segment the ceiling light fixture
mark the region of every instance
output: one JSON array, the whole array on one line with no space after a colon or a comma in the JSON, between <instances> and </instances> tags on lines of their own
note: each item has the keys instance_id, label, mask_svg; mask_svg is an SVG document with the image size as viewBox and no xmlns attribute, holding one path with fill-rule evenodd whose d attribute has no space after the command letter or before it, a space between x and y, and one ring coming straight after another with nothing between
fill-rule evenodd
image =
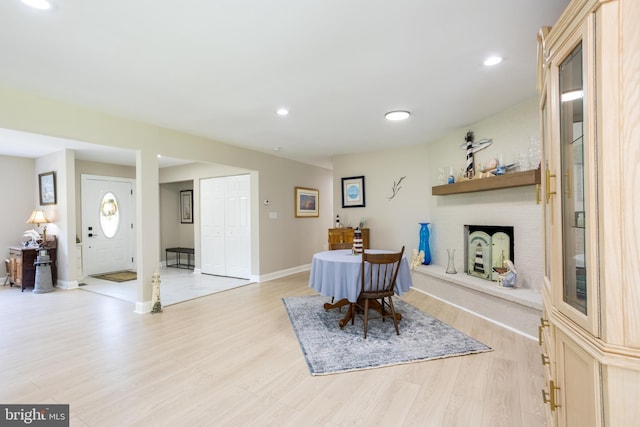
<instances>
[{"instance_id":1,"label":"ceiling light fixture","mask_svg":"<svg viewBox=\"0 0 640 427\"><path fill-rule=\"evenodd\" d=\"M281 116L286 116L290 113L289 112L288 110L284 108L281 108L277 110L276 113Z\"/></svg>"},{"instance_id":2,"label":"ceiling light fixture","mask_svg":"<svg viewBox=\"0 0 640 427\"><path fill-rule=\"evenodd\" d=\"M41 10L49 10L53 7L52 6L51 2L47 0L21 0L23 3L33 8Z\"/></svg>"},{"instance_id":3,"label":"ceiling light fixture","mask_svg":"<svg viewBox=\"0 0 640 427\"><path fill-rule=\"evenodd\" d=\"M483 64L486 66L493 66L498 64L502 62L502 57L498 56L491 56L486 59Z\"/></svg>"},{"instance_id":4,"label":"ceiling light fixture","mask_svg":"<svg viewBox=\"0 0 640 427\"><path fill-rule=\"evenodd\" d=\"M391 111L386 113L385 116L386 119L392 121L398 121L405 120L410 117L410 112L401 110L396 110L398 111Z\"/></svg>"},{"instance_id":5,"label":"ceiling light fixture","mask_svg":"<svg viewBox=\"0 0 640 427\"><path fill-rule=\"evenodd\" d=\"M279 151L283 148L280 146L275 146L277 147L273 147L273 151Z\"/></svg>"}]
</instances>

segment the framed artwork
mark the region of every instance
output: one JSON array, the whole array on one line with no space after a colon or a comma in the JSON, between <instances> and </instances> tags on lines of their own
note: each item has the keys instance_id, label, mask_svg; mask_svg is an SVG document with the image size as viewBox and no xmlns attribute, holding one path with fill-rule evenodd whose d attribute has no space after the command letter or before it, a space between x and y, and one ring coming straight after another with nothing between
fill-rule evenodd
<instances>
[{"instance_id":1,"label":"framed artwork","mask_svg":"<svg viewBox=\"0 0 640 427\"><path fill-rule=\"evenodd\" d=\"M342 178L342 208L365 207L365 180L364 176L354 177Z\"/></svg>"},{"instance_id":2,"label":"framed artwork","mask_svg":"<svg viewBox=\"0 0 640 427\"><path fill-rule=\"evenodd\" d=\"M319 217L319 191L315 189L304 188L300 187L295 187L295 218L308 217Z\"/></svg>"},{"instance_id":3,"label":"framed artwork","mask_svg":"<svg viewBox=\"0 0 640 427\"><path fill-rule=\"evenodd\" d=\"M39 179L39 191L40 205L56 205L56 187L55 172L51 172L43 173L38 175Z\"/></svg>"},{"instance_id":4,"label":"framed artwork","mask_svg":"<svg viewBox=\"0 0 640 427\"><path fill-rule=\"evenodd\" d=\"M193 224L193 190L181 190L180 193L180 205L181 219L181 223L186 224Z\"/></svg>"}]
</instances>

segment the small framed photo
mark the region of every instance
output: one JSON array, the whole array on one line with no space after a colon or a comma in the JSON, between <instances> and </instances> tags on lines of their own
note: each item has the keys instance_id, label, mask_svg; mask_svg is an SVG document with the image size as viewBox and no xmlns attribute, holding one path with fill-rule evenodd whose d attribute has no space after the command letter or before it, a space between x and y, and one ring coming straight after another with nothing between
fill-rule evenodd
<instances>
[{"instance_id":1,"label":"small framed photo","mask_svg":"<svg viewBox=\"0 0 640 427\"><path fill-rule=\"evenodd\" d=\"M319 217L319 191L315 189L304 188L300 187L295 187L295 218L308 217Z\"/></svg>"},{"instance_id":2,"label":"small framed photo","mask_svg":"<svg viewBox=\"0 0 640 427\"><path fill-rule=\"evenodd\" d=\"M365 180L364 176L342 178L342 208L365 207Z\"/></svg>"},{"instance_id":3,"label":"small framed photo","mask_svg":"<svg viewBox=\"0 0 640 427\"><path fill-rule=\"evenodd\" d=\"M40 205L56 205L56 185L55 172L51 172L43 173L38 175L39 179L39 191Z\"/></svg>"},{"instance_id":4,"label":"small framed photo","mask_svg":"<svg viewBox=\"0 0 640 427\"><path fill-rule=\"evenodd\" d=\"M193 224L193 190L181 190L180 193L180 205L181 219L181 223L186 224Z\"/></svg>"}]
</instances>

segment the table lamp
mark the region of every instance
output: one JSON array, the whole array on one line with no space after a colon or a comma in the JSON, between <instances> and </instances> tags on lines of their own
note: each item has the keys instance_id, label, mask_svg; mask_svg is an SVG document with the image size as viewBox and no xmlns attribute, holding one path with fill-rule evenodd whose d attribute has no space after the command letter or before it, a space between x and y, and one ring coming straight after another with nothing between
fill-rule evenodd
<instances>
[{"instance_id":1,"label":"table lamp","mask_svg":"<svg viewBox=\"0 0 640 427\"><path fill-rule=\"evenodd\" d=\"M46 224L51 222L46 215L43 210L39 210L35 209L31 214L26 223L32 224L36 224L36 228L40 226L40 224L45 224L43 228L43 242L46 242Z\"/></svg>"}]
</instances>

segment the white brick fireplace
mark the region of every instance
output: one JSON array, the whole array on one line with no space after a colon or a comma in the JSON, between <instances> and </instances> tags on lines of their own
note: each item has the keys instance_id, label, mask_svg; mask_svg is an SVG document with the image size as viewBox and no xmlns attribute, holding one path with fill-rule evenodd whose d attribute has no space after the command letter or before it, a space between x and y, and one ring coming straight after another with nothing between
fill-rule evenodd
<instances>
[{"instance_id":1,"label":"white brick fireplace","mask_svg":"<svg viewBox=\"0 0 640 427\"><path fill-rule=\"evenodd\" d=\"M532 337L536 335L542 304L541 290L543 274L541 205L535 204L535 186L431 197L431 241L432 265L418 267L414 274L414 286L426 292ZM502 226L513 226L515 263L518 273L516 289L500 288L497 283L466 274L465 248L466 244L465 227L469 224L476 224ZM458 274L446 274L448 248L455 249L455 267Z\"/></svg>"}]
</instances>

